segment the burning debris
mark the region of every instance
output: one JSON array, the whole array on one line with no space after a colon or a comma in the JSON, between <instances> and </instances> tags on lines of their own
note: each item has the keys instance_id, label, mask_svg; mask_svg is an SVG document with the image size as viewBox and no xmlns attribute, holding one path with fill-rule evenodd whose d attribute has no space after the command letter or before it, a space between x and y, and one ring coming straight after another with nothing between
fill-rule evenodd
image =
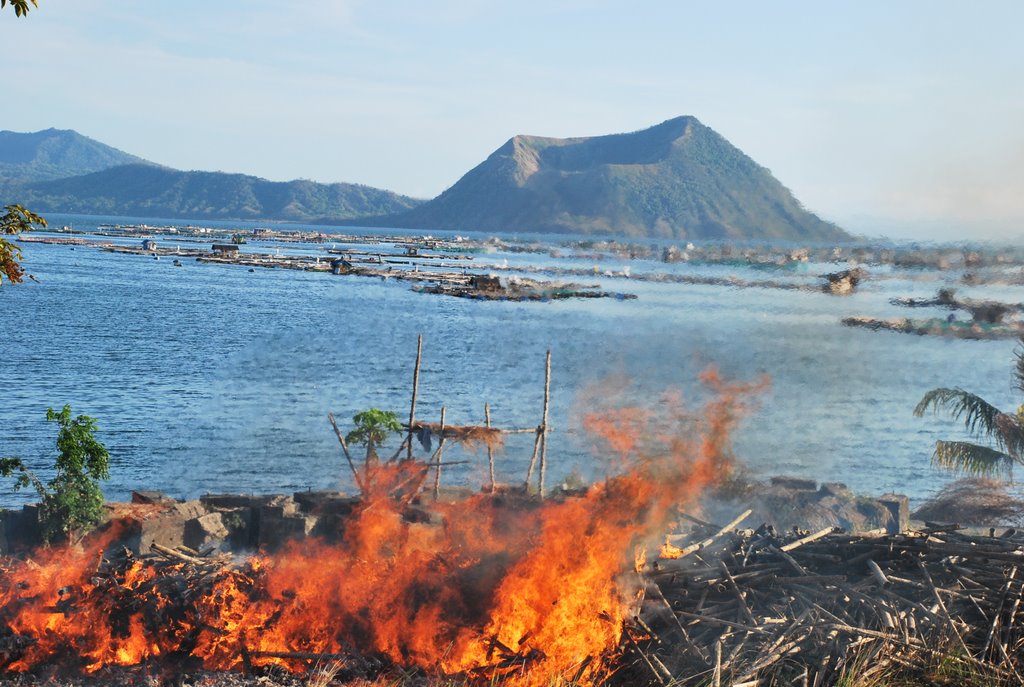
<instances>
[{"instance_id":1,"label":"burning debris","mask_svg":"<svg viewBox=\"0 0 1024 687\"><path fill-rule=\"evenodd\" d=\"M406 437L391 460L349 461L361 493L358 498L303 496L304 508L326 515L308 537L243 557L208 546L150 544L148 554L134 553L122 544L140 535L133 525L155 509L189 509L148 495L78 547L41 550L0 563L0 675L22 681L86 675L103 683L176 682L207 671L287 681L331 666L324 683L378 683L416 674L423 683L541 685L833 684L854 670L920 678L950 663L1008 683L1019 680L1022 634L1017 618L1024 591L1017 571L1024 562L1024 539L1011 530L1000 537L970 537L951 525L916 532L849 534L830 528L781 534L769 525L739 531L750 511L721 527L686 514L712 486L734 475L729 435L767 381L745 384L725 381L712 369L700 376L711 398L694 410L665 399L659 406L668 418L649 410L591 407L582 424L613 453L605 479L584 489L543 491L550 361L546 366L545 407L534 445L541 466L539 483L491 489L455 500L438 496L443 441L480 441L493 451L504 431L490 426L462 426L414 420L419 361ZM437 434L439 447L427 461L410 457L415 433ZM260 510L310 522L271 498ZM202 531L230 531L226 512ZM228 497L210 497L208 504L244 509ZM773 486L818 493L791 480ZM432 472L436 478L433 499L426 486Z\"/></svg>"},{"instance_id":2,"label":"burning debris","mask_svg":"<svg viewBox=\"0 0 1024 687\"><path fill-rule=\"evenodd\" d=\"M553 680L592 685L609 679L617 668L626 620L643 592L637 581L638 554L666 528L679 504L693 503L708 483L731 469L728 435L759 386L728 383L709 371L702 378L714 397L698 412L678 412L676 432L648 433L619 471L587 489L567 494L528 488L498 490L451 502L424 494L425 481L442 463L403 458L367 463L357 474L362 494L331 538L299 540L275 553L260 552L242 560L153 544L153 554L139 558L118 545L123 529L116 521L81 547L44 551L6 562L0 581L0 673L95 675L125 667L167 677L201 669L256 673L271 665L302 674L316 661L340 661L345 676L372 680L402 671L482 683L497 680L518 685L546 685ZM547 411L537 431L543 473ZM610 440L622 428L613 424L604 430Z\"/></svg>"},{"instance_id":3,"label":"burning debris","mask_svg":"<svg viewBox=\"0 0 1024 687\"><path fill-rule=\"evenodd\" d=\"M379 680L411 668L472 683L499 679L514 684L546 684L555 676L577 684L821 684L835 684L844 675L933 676L950 666L990 677L994 684L1019 684L1022 635L1017 618L1023 590L1017 573L1024 558L1024 537L1010 530L998 537L965 535L954 525L892 535L850 535L831 529L780 534L768 527L737 530L749 511L722 528L705 522L670 540L652 562L618 555L614 572L586 564L609 547L622 554L617 532L593 532L595 512L619 506L620 484L585 498L569 497L541 506L535 499L482 497L495 524L510 515L539 527L516 542L519 559L504 578L473 565L407 547L408 570L397 560L358 558L372 552L347 547L366 543L362 524L345 547L320 547L236 563L224 556L202 557L163 547L145 559L111 551L109 534L85 550L52 552L20 565L5 564L0 663L6 673L93 675L111 682L142 669L158 678L221 669L254 675L306 674L329 661L336 663L335 681ZM567 535L585 534L581 545L553 533L582 513L587 519ZM574 657L551 674L555 656ZM493 607L477 606L482 594L498 601ZM378 606L385 598L413 605ZM399 519L406 536L417 527Z\"/></svg>"}]
</instances>

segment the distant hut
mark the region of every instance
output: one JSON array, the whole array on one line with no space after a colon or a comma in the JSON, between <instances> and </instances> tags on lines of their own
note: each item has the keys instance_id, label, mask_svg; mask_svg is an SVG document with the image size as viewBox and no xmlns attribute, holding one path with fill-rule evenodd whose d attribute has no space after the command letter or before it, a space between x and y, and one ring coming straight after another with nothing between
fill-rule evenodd
<instances>
[{"instance_id":1,"label":"distant hut","mask_svg":"<svg viewBox=\"0 0 1024 687\"><path fill-rule=\"evenodd\" d=\"M496 293L502 291L502 285L499 277L494 275L475 275L470 278L469 286L473 289L482 292Z\"/></svg>"},{"instance_id":2,"label":"distant hut","mask_svg":"<svg viewBox=\"0 0 1024 687\"><path fill-rule=\"evenodd\" d=\"M235 244L212 244L212 252L219 253L223 256L237 254L239 251L239 246Z\"/></svg>"},{"instance_id":3,"label":"distant hut","mask_svg":"<svg viewBox=\"0 0 1024 687\"><path fill-rule=\"evenodd\" d=\"M144 239L141 244L143 250L147 252L154 252L157 248L157 242L153 239Z\"/></svg>"},{"instance_id":4,"label":"distant hut","mask_svg":"<svg viewBox=\"0 0 1024 687\"><path fill-rule=\"evenodd\" d=\"M851 269L824 275L826 282L823 288L826 293L830 293L834 295L846 295L852 293L861 281L865 279L868 275L864 269L860 268Z\"/></svg>"}]
</instances>

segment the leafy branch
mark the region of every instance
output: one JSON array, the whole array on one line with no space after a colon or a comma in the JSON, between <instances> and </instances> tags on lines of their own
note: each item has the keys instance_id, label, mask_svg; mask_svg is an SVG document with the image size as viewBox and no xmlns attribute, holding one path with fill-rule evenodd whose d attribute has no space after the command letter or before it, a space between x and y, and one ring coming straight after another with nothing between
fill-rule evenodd
<instances>
[{"instance_id":1,"label":"leafy branch","mask_svg":"<svg viewBox=\"0 0 1024 687\"><path fill-rule=\"evenodd\" d=\"M22 17L27 16L30 8L29 3L30 1L32 6L38 8L37 0L0 0L0 8L5 8L9 1L14 10L17 17Z\"/></svg>"},{"instance_id":2,"label":"leafy branch","mask_svg":"<svg viewBox=\"0 0 1024 687\"><path fill-rule=\"evenodd\" d=\"M24 274L21 264L22 254L20 247L2 237L4 235L14 235L30 231L37 225L44 228L48 225L46 220L18 204L5 205L5 214L0 217L0 284L5 274L12 285L21 282Z\"/></svg>"},{"instance_id":3,"label":"leafy branch","mask_svg":"<svg viewBox=\"0 0 1024 687\"><path fill-rule=\"evenodd\" d=\"M366 462L368 466L372 463L377 461L376 447L383 443L391 433L402 432L402 426L396 414L392 411L386 411L376 408L370 408L353 416L355 428L346 435L346 443L366 445Z\"/></svg>"},{"instance_id":4,"label":"leafy branch","mask_svg":"<svg viewBox=\"0 0 1024 687\"><path fill-rule=\"evenodd\" d=\"M49 542L59 538L72 539L76 534L86 532L102 520L104 499L98 481L109 478L109 454L106 448L94 435L98 428L96 420L84 414L72 419L70 405L65 405L61 411L47 410L47 420L59 424L57 442L58 455L55 461L55 477L45 485L24 464L20 458L0 458L0 475L11 476L16 473L15 490L31 487L40 495L41 503L39 515L43 541Z\"/></svg>"}]
</instances>

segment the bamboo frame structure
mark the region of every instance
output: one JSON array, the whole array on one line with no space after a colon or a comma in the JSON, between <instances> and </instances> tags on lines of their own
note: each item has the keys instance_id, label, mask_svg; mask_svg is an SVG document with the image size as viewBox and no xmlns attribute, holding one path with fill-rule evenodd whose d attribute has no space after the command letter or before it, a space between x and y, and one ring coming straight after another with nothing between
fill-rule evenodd
<instances>
[{"instance_id":1,"label":"bamboo frame structure","mask_svg":"<svg viewBox=\"0 0 1024 687\"><path fill-rule=\"evenodd\" d=\"M470 444L481 441L486 445L488 465L488 491L493 494L498 492L495 459L495 450L501 447L501 439L496 435L531 433L535 435L530 461L524 486L529 492L536 470L537 474L536 493L543 499L545 495L547 464L547 439L551 429L549 421L551 386L551 350L546 351L543 403L541 423L535 427L521 428L501 428L493 426L490 403L484 404L485 425L454 425L447 422L446 407L442 405L440 424L417 421L416 416L423 348L423 334L417 336L416 358L414 366L408 423L401 425L406 435L388 462L396 460L404 453L404 460L413 460L413 440L416 433L424 430L437 435L439 440L438 448L427 460L428 469L435 469L433 492L435 499L439 496L443 465L461 464L467 461L442 463L443 447L448 439L466 444ZM358 488L363 491L364 485L333 414L328 415Z\"/></svg>"},{"instance_id":2,"label":"bamboo frame structure","mask_svg":"<svg viewBox=\"0 0 1024 687\"><path fill-rule=\"evenodd\" d=\"M407 437L408 444L407 449L407 460L412 460L412 433L415 422L415 413L417 400L422 351L423 336L420 334L417 339L417 351L413 377L413 381L409 420L409 433Z\"/></svg>"}]
</instances>

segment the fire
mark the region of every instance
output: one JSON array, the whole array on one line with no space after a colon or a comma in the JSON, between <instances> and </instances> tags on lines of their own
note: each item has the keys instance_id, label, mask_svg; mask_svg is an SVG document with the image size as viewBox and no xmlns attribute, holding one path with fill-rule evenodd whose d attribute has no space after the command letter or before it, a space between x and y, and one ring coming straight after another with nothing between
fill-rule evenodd
<instances>
[{"instance_id":1,"label":"fire","mask_svg":"<svg viewBox=\"0 0 1024 687\"><path fill-rule=\"evenodd\" d=\"M670 520L675 507L695 499L709 482L730 471L729 433L763 383L727 383L712 369L700 377L714 396L698 413L676 406L670 415L676 430L665 431L662 418L647 410L596 411L583 422L629 463L581 495L540 499L516 492L419 507L413 502L431 468L415 461L372 466L362 477L364 499L347 521L338 543L300 541L276 555L257 554L242 563L190 578L179 568L138 561L106 573L100 556L118 537L113 529L84 549L49 550L34 562L11 563L0 581L0 642L23 637L23 648L0 654L0 671L23 672L54 661L88 674L104 666L192 661L210 669L241 670L248 664L275 663L303 671L302 655L332 656L342 661L372 656L380 662L436 675L460 675L530 687L563 678L589 684L611 671L627 614L643 593L636 573L646 561L647 548Z\"/></svg>"}]
</instances>

